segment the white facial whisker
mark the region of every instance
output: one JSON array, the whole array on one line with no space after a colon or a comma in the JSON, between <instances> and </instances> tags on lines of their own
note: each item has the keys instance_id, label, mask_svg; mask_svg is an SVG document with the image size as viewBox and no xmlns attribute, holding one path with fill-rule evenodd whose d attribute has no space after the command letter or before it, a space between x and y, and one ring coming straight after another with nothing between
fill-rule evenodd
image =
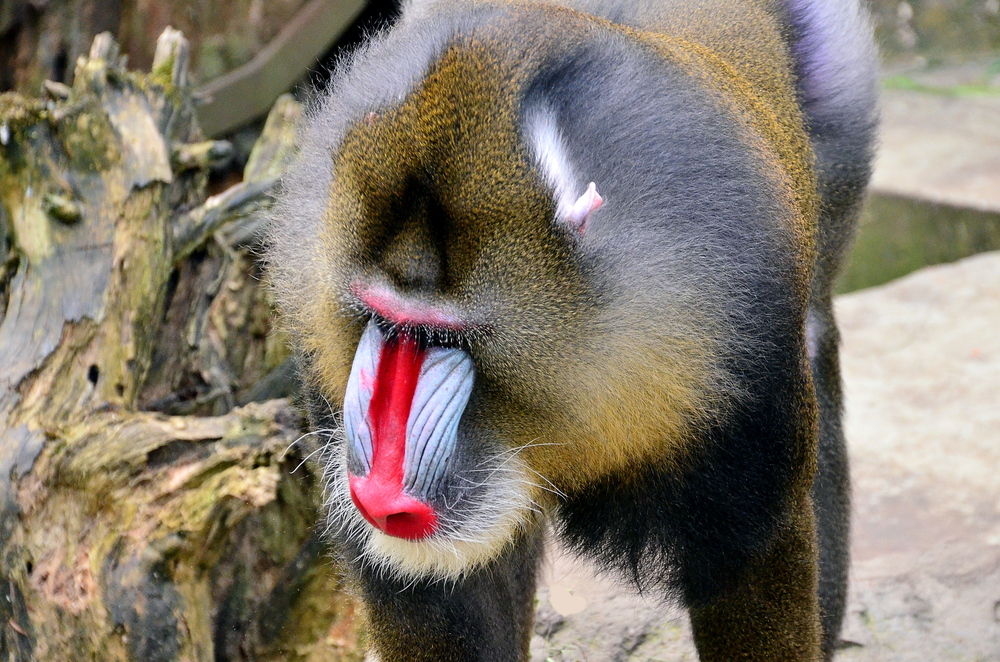
<instances>
[{"instance_id":1,"label":"white facial whisker","mask_svg":"<svg viewBox=\"0 0 1000 662\"><path fill-rule=\"evenodd\" d=\"M279 460L283 459L292 448L304 439L312 436L324 434L330 434L335 431L332 429L319 429L301 435L289 444L279 457Z\"/></svg>"}]
</instances>

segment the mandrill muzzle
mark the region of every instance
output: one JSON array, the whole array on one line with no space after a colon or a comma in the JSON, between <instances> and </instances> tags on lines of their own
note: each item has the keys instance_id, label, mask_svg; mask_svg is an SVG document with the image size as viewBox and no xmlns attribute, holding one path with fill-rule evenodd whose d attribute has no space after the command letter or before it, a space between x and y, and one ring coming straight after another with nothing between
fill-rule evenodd
<instances>
[{"instance_id":1,"label":"mandrill muzzle","mask_svg":"<svg viewBox=\"0 0 1000 662\"><path fill-rule=\"evenodd\" d=\"M351 499L365 520L385 534L410 540L420 540L434 534L440 525L434 502L442 487L455 453L459 422L470 398L475 373L471 358L461 349L426 345L405 329L388 336L371 321L366 328L357 349L345 394L344 421L348 444L348 467Z\"/></svg>"}]
</instances>

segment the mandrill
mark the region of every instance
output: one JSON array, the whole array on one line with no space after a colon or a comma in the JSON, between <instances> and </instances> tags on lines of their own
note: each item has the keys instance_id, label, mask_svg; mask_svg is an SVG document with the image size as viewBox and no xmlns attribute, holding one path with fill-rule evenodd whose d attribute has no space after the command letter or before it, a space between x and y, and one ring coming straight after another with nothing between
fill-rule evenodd
<instances>
[{"instance_id":1,"label":"mandrill","mask_svg":"<svg viewBox=\"0 0 1000 662\"><path fill-rule=\"evenodd\" d=\"M346 58L300 135L300 150L272 210L269 272L298 356L312 427L323 439L329 529L364 601L372 658L387 662L452 661L513 662L527 660L543 534L547 525L564 544L643 588L687 607L701 661L829 661L836 646L844 608L848 559L849 478L842 431L838 344L830 294L869 175L875 120L875 70L871 30L858 0L439 0L408 3L398 23Z\"/></svg>"}]
</instances>

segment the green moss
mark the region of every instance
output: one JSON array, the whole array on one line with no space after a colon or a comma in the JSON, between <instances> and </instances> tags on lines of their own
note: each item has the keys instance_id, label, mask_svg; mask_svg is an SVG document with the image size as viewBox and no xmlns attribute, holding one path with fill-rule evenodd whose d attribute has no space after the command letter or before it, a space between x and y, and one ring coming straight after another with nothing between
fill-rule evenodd
<instances>
[{"instance_id":1,"label":"green moss","mask_svg":"<svg viewBox=\"0 0 1000 662\"><path fill-rule=\"evenodd\" d=\"M174 66L176 61L176 53L172 53L169 57L154 65L149 75L151 81L165 88L172 87Z\"/></svg>"},{"instance_id":2,"label":"green moss","mask_svg":"<svg viewBox=\"0 0 1000 662\"><path fill-rule=\"evenodd\" d=\"M76 102L59 116L53 123L57 139L67 158L69 168L81 172L105 172L120 162L122 157L120 142L106 114L96 98L89 96Z\"/></svg>"},{"instance_id":3,"label":"green moss","mask_svg":"<svg viewBox=\"0 0 1000 662\"><path fill-rule=\"evenodd\" d=\"M15 92L0 93L0 123L6 124L12 131L38 122L45 114L45 105L40 99L25 97Z\"/></svg>"}]
</instances>

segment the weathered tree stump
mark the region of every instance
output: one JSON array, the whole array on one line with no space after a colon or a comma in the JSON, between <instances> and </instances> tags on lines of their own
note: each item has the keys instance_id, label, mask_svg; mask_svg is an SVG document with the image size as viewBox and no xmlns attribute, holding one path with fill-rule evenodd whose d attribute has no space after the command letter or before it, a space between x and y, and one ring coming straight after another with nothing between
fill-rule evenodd
<instances>
[{"instance_id":1,"label":"weathered tree stump","mask_svg":"<svg viewBox=\"0 0 1000 662\"><path fill-rule=\"evenodd\" d=\"M277 103L239 185L206 200L209 166L228 156L227 144L203 140L195 121L186 77L187 45L180 33L168 29L160 39L151 74L127 72L110 35L97 36L89 56L77 62L73 87L48 83L44 101L11 93L0 96L0 452L0 661L358 660L353 601L339 590L341 580L318 532L319 478L307 462L310 439L300 440L301 417L286 400L258 401L287 382L285 344L272 328L271 304L253 257L258 208L266 203L290 149L299 106L288 97Z\"/></svg>"}]
</instances>

